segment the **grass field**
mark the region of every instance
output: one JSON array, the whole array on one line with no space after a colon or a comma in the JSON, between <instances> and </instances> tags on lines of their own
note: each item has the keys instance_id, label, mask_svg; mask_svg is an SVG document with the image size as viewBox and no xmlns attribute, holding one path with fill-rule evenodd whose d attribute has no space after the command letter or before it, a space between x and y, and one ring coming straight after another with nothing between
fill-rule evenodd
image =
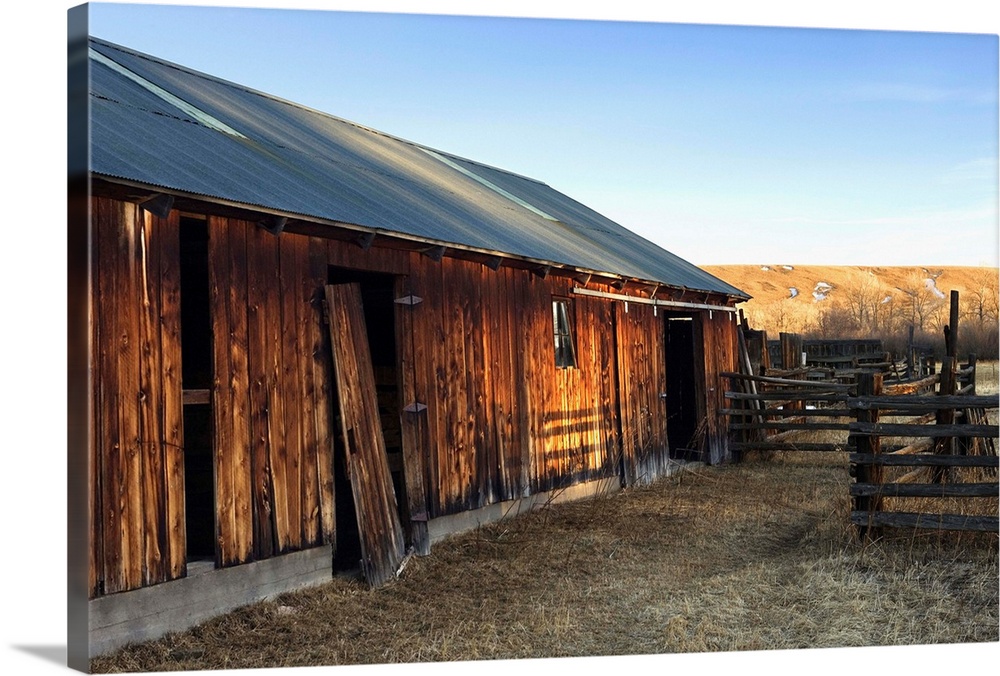
<instances>
[{"instance_id":1,"label":"grass field","mask_svg":"<svg viewBox=\"0 0 1000 676\"><path fill-rule=\"evenodd\" d=\"M997 642L998 636L998 537L992 533L893 532L877 543L859 544L849 523L848 467L845 453L787 453L771 459L721 467L699 467L649 486L570 504L557 505L438 543L429 557L411 559L401 578L374 592L356 580L342 579L240 610L192 630L93 660L92 670L102 672L418 662L924 644ZM981 393L996 392L996 367L980 369Z\"/></svg>"}]
</instances>

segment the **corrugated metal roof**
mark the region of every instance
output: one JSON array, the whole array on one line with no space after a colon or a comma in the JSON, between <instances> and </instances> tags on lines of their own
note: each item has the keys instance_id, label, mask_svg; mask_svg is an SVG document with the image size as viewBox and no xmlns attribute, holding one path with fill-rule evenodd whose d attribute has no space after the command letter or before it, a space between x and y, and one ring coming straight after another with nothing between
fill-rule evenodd
<instances>
[{"instance_id":1,"label":"corrugated metal roof","mask_svg":"<svg viewBox=\"0 0 1000 676\"><path fill-rule=\"evenodd\" d=\"M91 42L91 172L101 175L305 217L344 223L413 237L675 286L746 298L746 294L541 182L404 140L94 38Z\"/></svg>"}]
</instances>

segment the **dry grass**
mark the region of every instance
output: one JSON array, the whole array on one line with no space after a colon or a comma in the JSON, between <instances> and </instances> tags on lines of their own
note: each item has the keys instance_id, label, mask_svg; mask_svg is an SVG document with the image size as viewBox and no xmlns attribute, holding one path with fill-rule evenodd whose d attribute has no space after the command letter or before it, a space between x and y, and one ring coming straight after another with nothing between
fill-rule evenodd
<instances>
[{"instance_id":1,"label":"dry grass","mask_svg":"<svg viewBox=\"0 0 1000 676\"><path fill-rule=\"evenodd\" d=\"M785 454L771 461L689 471L651 486L577 503L554 506L439 543L430 557L413 559L402 577L377 592L345 579L246 608L184 633L93 660L92 670L105 672L473 660L488 659L998 641L997 537L993 534L931 535L900 532L875 545L858 545L850 528L847 466L844 454Z\"/></svg>"},{"instance_id":2,"label":"dry grass","mask_svg":"<svg viewBox=\"0 0 1000 676\"><path fill-rule=\"evenodd\" d=\"M850 502L846 453L785 453L728 467L696 468L650 486L571 504L555 505L436 544L430 557L413 559L400 579L375 592L356 580L342 579L240 610L189 631L93 660L93 671L110 672L386 663L772 649L998 642L998 541L997 534L888 531L879 543L859 544L849 523ZM978 393L994 394L999 390L997 362L980 362ZM977 511L997 512L997 499L979 499Z\"/></svg>"}]
</instances>

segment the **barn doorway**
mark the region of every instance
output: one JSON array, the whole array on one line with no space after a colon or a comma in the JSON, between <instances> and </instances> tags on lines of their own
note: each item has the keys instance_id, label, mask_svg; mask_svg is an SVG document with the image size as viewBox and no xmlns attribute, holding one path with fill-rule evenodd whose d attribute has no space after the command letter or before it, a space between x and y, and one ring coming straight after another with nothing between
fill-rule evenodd
<instances>
[{"instance_id":1,"label":"barn doorway","mask_svg":"<svg viewBox=\"0 0 1000 676\"><path fill-rule=\"evenodd\" d=\"M377 408L377 422L384 444L384 461L388 469L394 500L392 507L396 524L403 520L402 509L406 502L403 472L402 435L399 406L400 390L395 323L395 277L391 275L331 267L327 278L331 286L357 285L366 331L365 339L370 357ZM340 387L339 383L332 392L335 423L334 482L337 542L335 550L334 567L337 572L357 571L360 560L372 558L365 551L365 536L358 524L370 522L372 515L359 515L357 508L360 487L351 485L351 465L359 461L355 455L357 443L371 443L371 440L361 439L351 432L344 438Z\"/></svg>"},{"instance_id":2,"label":"barn doorway","mask_svg":"<svg viewBox=\"0 0 1000 676\"><path fill-rule=\"evenodd\" d=\"M700 460L697 435L698 427L696 374L695 323L697 319L693 313L665 312L665 339L666 385L665 400L667 415L667 432L670 458L688 460Z\"/></svg>"},{"instance_id":3,"label":"barn doorway","mask_svg":"<svg viewBox=\"0 0 1000 676\"><path fill-rule=\"evenodd\" d=\"M183 436L185 515L187 562L191 564L197 562L214 563L216 554L215 521L216 508L215 497L212 415L210 392L213 378L208 242L209 234L205 218L181 217L179 227L181 315L181 385L183 393Z\"/></svg>"}]
</instances>

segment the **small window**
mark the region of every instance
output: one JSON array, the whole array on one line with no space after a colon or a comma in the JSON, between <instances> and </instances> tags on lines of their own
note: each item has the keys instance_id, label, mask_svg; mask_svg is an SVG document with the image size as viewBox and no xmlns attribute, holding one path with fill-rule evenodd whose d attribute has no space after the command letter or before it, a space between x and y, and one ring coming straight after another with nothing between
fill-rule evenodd
<instances>
[{"instance_id":1,"label":"small window","mask_svg":"<svg viewBox=\"0 0 1000 676\"><path fill-rule=\"evenodd\" d=\"M572 333L572 307L569 299L553 299L553 318L555 353L555 363L558 368L576 368L576 361Z\"/></svg>"}]
</instances>

